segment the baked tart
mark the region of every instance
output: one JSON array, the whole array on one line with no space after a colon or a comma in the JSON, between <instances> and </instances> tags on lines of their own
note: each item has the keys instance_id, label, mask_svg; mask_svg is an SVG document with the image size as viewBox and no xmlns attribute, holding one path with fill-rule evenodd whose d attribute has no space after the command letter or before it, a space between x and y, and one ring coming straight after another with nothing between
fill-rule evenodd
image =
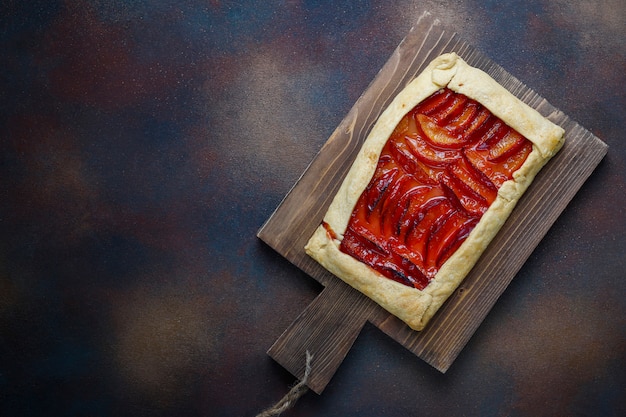
<instances>
[{"instance_id":1,"label":"baked tart","mask_svg":"<svg viewBox=\"0 0 626 417\"><path fill-rule=\"evenodd\" d=\"M518 99L484 72L467 64L455 53L440 55L398 94L380 116L363 144L321 223L305 247L306 252L329 271L369 297L415 330L422 330L445 301L464 279L504 223L519 199L543 166L562 147L564 130Z\"/></svg>"}]
</instances>

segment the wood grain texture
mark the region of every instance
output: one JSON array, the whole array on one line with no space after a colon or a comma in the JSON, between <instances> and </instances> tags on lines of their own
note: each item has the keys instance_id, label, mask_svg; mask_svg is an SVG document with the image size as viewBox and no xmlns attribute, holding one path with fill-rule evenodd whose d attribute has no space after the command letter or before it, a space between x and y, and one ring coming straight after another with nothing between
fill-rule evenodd
<instances>
[{"instance_id":1,"label":"wood grain texture","mask_svg":"<svg viewBox=\"0 0 626 417\"><path fill-rule=\"evenodd\" d=\"M320 394L336 371L364 324L368 321L441 372L448 369L503 292L556 220L608 151L605 144L454 33L443 28L438 20L425 13L394 52L380 72L322 148L300 179L258 233L258 237L290 261L324 285L325 289L280 337L267 353L299 378L303 378L305 352L309 349L313 357L309 388ZM565 144L559 153L544 167L518 204L511 216L470 273L431 321L425 330L417 333L372 301L333 276L305 254L303 247L319 223L376 119L397 93L403 89L432 59L445 52L456 52L469 64L483 70L520 99L565 129Z\"/></svg>"}]
</instances>

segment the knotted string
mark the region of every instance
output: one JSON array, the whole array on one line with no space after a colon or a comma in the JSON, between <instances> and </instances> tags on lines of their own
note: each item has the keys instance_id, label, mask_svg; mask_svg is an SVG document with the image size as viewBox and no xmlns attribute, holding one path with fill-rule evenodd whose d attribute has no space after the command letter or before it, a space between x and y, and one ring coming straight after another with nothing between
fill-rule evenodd
<instances>
[{"instance_id":1,"label":"knotted string","mask_svg":"<svg viewBox=\"0 0 626 417\"><path fill-rule=\"evenodd\" d=\"M305 373L303 379L293 387L291 389L284 397L273 406L257 415L256 417L271 417L279 415L293 406L299 398L303 396L308 390L307 382L311 371L311 364L312 356L308 350L306 352L306 358Z\"/></svg>"}]
</instances>

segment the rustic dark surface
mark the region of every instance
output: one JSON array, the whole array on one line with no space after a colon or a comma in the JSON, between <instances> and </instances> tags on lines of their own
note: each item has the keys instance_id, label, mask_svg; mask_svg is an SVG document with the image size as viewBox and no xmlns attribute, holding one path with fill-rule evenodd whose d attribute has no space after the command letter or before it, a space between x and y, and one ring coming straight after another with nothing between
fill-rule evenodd
<instances>
[{"instance_id":1,"label":"rustic dark surface","mask_svg":"<svg viewBox=\"0 0 626 417\"><path fill-rule=\"evenodd\" d=\"M322 395L307 394L287 416L402 416L406 415L499 416L625 415L625 347L626 159L625 132L626 7L622 1L353 2L47 1L7 1L0 6L0 328L0 416L81 415L114 416L252 416L281 397L295 379L264 352L323 288L254 236L423 11L428 10L477 48L610 146L606 157L550 230L445 376L368 324Z\"/></svg>"}]
</instances>

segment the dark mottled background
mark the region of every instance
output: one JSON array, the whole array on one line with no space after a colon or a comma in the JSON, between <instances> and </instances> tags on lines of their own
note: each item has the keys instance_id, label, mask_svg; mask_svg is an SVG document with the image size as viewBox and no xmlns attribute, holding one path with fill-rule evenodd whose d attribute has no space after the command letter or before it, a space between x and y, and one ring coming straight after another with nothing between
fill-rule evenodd
<instances>
[{"instance_id":1,"label":"dark mottled background","mask_svg":"<svg viewBox=\"0 0 626 417\"><path fill-rule=\"evenodd\" d=\"M448 373L440 374L368 324L323 395L307 394L287 416L626 416L625 246L626 118L626 4L620 0L441 1L241 1L5 0L0 9L0 416L252 416L281 397L295 379L266 355L266 350L321 289L317 283L279 257L254 236L422 12L429 12L610 145L609 154L547 235Z\"/></svg>"}]
</instances>

